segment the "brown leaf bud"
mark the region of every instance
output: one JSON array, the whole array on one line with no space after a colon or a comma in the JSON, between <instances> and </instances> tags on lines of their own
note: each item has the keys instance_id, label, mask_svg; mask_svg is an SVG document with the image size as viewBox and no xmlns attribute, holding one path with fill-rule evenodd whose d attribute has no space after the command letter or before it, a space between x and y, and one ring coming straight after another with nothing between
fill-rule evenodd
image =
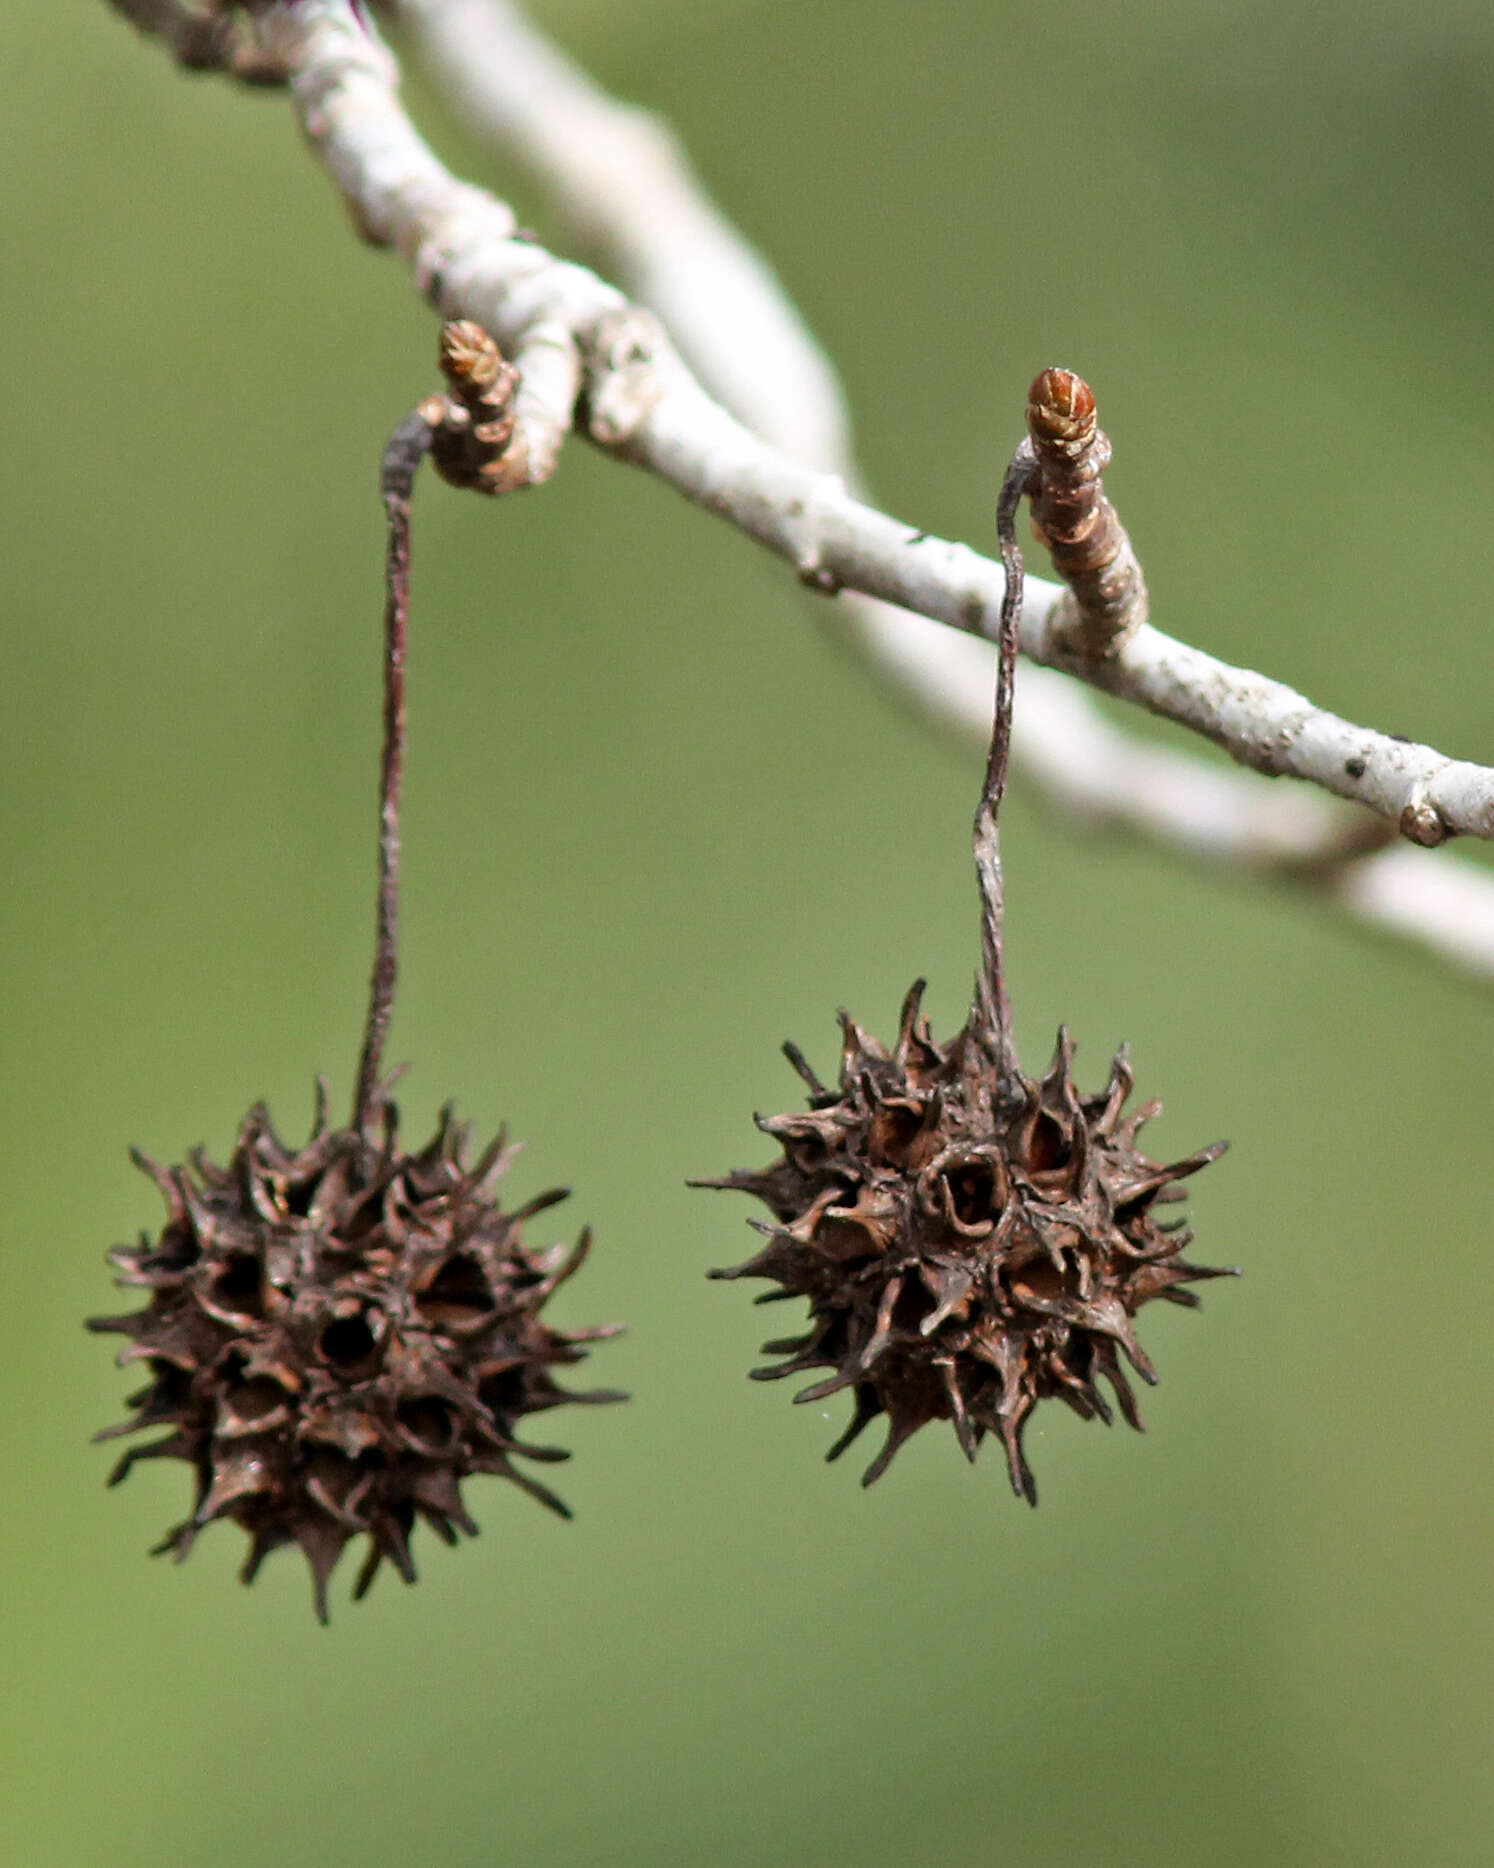
<instances>
[{"instance_id":1,"label":"brown leaf bud","mask_svg":"<svg viewBox=\"0 0 1494 1868\"><path fill-rule=\"evenodd\" d=\"M450 386L441 421L435 428L431 452L438 471L453 484L492 494L523 481L522 469L507 454L515 432L514 398L520 373L504 360L494 339L474 320L456 320L442 326L438 360Z\"/></svg>"},{"instance_id":2,"label":"brown leaf bud","mask_svg":"<svg viewBox=\"0 0 1494 1868\"><path fill-rule=\"evenodd\" d=\"M1072 590L1077 614L1071 641L1081 656L1094 657L1112 653L1147 618L1147 595L1143 575L1127 534L1104 491L1101 478L1111 459L1110 441L1097 425L1095 397L1088 384L1073 371L1048 367L1035 378L1029 392L1027 422L1034 453L1036 477L1029 490L1034 535L1050 550L1055 569Z\"/></svg>"},{"instance_id":3,"label":"brown leaf bud","mask_svg":"<svg viewBox=\"0 0 1494 1868\"><path fill-rule=\"evenodd\" d=\"M1074 442L1086 440L1094 432L1096 406L1093 392L1085 381L1073 372L1060 368L1048 368L1038 374L1029 391L1027 417L1030 430L1039 446L1054 442Z\"/></svg>"}]
</instances>

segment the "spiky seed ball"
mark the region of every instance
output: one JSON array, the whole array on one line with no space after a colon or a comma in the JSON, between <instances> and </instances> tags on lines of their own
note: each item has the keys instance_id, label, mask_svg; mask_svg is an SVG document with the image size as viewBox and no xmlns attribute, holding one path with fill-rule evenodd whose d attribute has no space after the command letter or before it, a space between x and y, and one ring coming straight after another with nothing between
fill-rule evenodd
<instances>
[{"instance_id":1,"label":"spiky seed ball","mask_svg":"<svg viewBox=\"0 0 1494 1868\"><path fill-rule=\"evenodd\" d=\"M1023 1451L1023 1431L1039 1400L1058 1396L1084 1418L1112 1419L1101 1376L1134 1429L1143 1425L1121 1358L1148 1384L1156 1375L1133 1330L1135 1314L1154 1297L1196 1307L1189 1283L1233 1273L1191 1265L1180 1256L1193 1234L1159 1222L1155 1209L1184 1196L1174 1185L1223 1153L1222 1142L1166 1166L1140 1152L1136 1134L1160 1104L1122 1114L1134 1083L1125 1050L1115 1057L1106 1091L1083 1098L1071 1074L1073 1049L1066 1031L1041 1082L997 1069L976 1016L943 1048L920 1015L922 980L905 1000L897 1042L890 1054L846 1015L838 1090L824 1087L792 1044L784 1051L811 1091L809 1111L757 1120L784 1152L771 1167L696 1184L751 1192L773 1212L765 1247L745 1263L712 1277L770 1279L783 1287L756 1300L809 1299L809 1332L763 1345L787 1360L751 1373L767 1381L821 1368L834 1371L794 1397L807 1403L853 1389L852 1421L827 1456L835 1459L878 1415L888 1415L887 1440L862 1482L877 1480L905 1440L929 1420L948 1419L970 1460L987 1433L1000 1438L1015 1493L1036 1503L1036 1486Z\"/></svg>"},{"instance_id":2,"label":"spiky seed ball","mask_svg":"<svg viewBox=\"0 0 1494 1868\"><path fill-rule=\"evenodd\" d=\"M562 1334L540 1318L550 1294L582 1264L590 1240L533 1252L521 1240L522 1223L566 1196L555 1189L506 1214L491 1191L513 1156L501 1136L467 1167L467 1131L444 1109L434 1139L417 1154L400 1152L396 1106L383 1094L376 1105L383 1129L329 1129L321 1084L313 1135L298 1153L282 1144L263 1105L249 1112L226 1168L194 1151L187 1166L163 1170L138 1152L134 1159L158 1184L170 1214L161 1236L110 1252L122 1285L149 1290L147 1307L126 1316L91 1319L89 1328L128 1336L120 1364L145 1363L152 1379L130 1401L134 1416L96 1439L162 1426L167 1437L124 1454L109 1482L118 1483L138 1458L181 1457L195 1470L195 1509L156 1549L183 1559L206 1524L231 1518L249 1534L245 1583L274 1548L296 1543L309 1561L318 1616L327 1620L327 1582L347 1543L362 1532L370 1542L354 1595L362 1597L386 1557L407 1583L415 1580L408 1542L417 1517L449 1544L478 1530L465 1508L460 1483L473 1474L501 1475L566 1517L567 1507L513 1460L562 1461L568 1454L517 1438L523 1417L562 1403L623 1400L617 1392L566 1393L550 1371L583 1360L583 1344L617 1334L619 1325Z\"/></svg>"}]
</instances>

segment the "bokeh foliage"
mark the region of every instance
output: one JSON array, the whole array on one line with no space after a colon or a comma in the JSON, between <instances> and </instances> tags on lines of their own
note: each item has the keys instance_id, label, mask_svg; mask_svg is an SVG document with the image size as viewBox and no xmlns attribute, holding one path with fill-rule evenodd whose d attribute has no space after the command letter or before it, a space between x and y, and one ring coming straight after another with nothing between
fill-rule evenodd
<instances>
[{"instance_id":1,"label":"bokeh foliage","mask_svg":"<svg viewBox=\"0 0 1494 1868\"><path fill-rule=\"evenodd\" d=\"M112 1496L88 1431L119 1416L127 1383L77 1319L114 1305L100 1254L157 1215L124 1147L221 1149L258 1095L295 1131L319 1069L350 1094L371 915L381 439L432 377L433 327L390 261L357 245L274 101L179 76L101 6L12 0L0 64L6 613L4 1229L8 1834L33 1868L342 1864L891 1865L1473 1864L1488 1859L1489 998L1285 895L1075 834L1018 791L1008 814L1011 967L1029 1064L1066 1018L1093 1077L1128 1036L1144 1093L1168 1097L1159 1149L1235 1141L1196 1193L1201 1256L1248 1275L1143 1331L1162 1373L1144 1440L1048 1416L1029 1438L1044 1504L1018 1509L994 1457L969 1471L948 1433L921 1435L873 1493L820 1461L827 1421L742 1380L774 1316L700 1275L747 1252L746 1203L683 1191L683 1177L767 1158L749 1114L793 1101L782 1035L829 1067L838 1002L885 1036L909 979L925 971L940 1033L960 1017L976 950L967 830L978 767L915 729L812 629L813 610L780 568L655 484L573 449L553 487L495 510L430 484L418 504L404 985L393 1036L416 1132L445 1097L530 1139L516 1190L568 1180L601 1242L561 1321L628 1320L589 1372L635 1391L632 1407L563 1417L571 1527L496 1484L472 1497L484 1537L458 1553L420 1546L422 1581L313 1626L301 1566L286 1556L240 1592L237 1533L215 1531L181 1572L143 1557L186 1496L181 1471L148 1467ZM1484 0L1115 6L553 0L536 10L610 85L670 113L721 200L768 250L845 370L870 478L909 521L989 545L991 498L1035 367L1061 360L1091 377L1118 452L1111 484L1146 563L1159 622L1373 723L1487 760L1494 366L1487 342L1494 20ZM437 119L439 145L475 174L486 159Z\"/></svg>"}]
</instances>

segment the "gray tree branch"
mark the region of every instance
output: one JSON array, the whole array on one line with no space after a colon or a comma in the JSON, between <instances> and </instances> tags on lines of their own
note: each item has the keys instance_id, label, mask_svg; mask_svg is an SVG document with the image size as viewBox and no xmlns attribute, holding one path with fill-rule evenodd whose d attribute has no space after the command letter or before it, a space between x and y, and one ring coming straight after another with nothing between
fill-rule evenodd
<instances>
[{"instance_id":1,"label":"gray tree branch","mask_svg":"<svg viewBox=\"0 0 1494 1868\"><path fill-rule=\"evenodd\" d=\"M667 132L602 95L497 0L405 0L400 10L447 86L508 150L522 153L592 239L604 244L685 341L734 414L706 394L654 317L595 276L522 236L507 205L449 175L415 131L399 102L396 63L345 0L302 0L269 8L262 25L267 49L288 70L302 125L366 234L401 251L423 293L447 317L472 317L492 330L524 374L517 412L522 478L546 479L578 414L593 443L654 472L786 558L882 674L930 713L984 739L990 722L990 648L928 630L909 610L980 638L993 634L1004 582L999 563L879 512L847 488L849 462L838 385L768 271L704 200ZM1301 778L1377 813L1380 824L1305 793L1281 795L1178 754L1135 744L1068 683L1027 670L1017 711L1018 757L1068 807L1163 838L1175 847L1308 880L1356 917L1421 942L1477 972L1494 975L1494 880L1468 866L1399 849L1363 854L1396 834L1427 846L1461 834L1494 838L1494 771L1353 725L1268 677L1233 667L1146 624L1103 660L1075 654L1070 593L1032 578L1022 632L1026 655L1190 727L1261 773Z\"/></svg>"}]
</instances>

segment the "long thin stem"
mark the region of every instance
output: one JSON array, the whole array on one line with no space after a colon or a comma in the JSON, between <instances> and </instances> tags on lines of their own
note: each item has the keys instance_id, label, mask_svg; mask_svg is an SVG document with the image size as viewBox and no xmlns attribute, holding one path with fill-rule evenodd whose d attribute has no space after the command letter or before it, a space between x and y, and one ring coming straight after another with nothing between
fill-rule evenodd
<instances>
[{"instance_id":1,"label":"long thin stem","mask_svg":"<svg viewBox=\"0 0 1494 1868\"><path fill-rule=\"evenodd\" d=\"M982 908L982 959L972 1023L979 1026L982 1040L1003 1078L1015 1073L1018 1067L1003 960L1004 889L999 844L998 819L1008 771L1015 667L1019 648L1024 569L1015 531L1015 518L1021 499L1036 481L1036 459L1031 440L1024 440L1005 473L996 509L997 529L1006 583L1000 609L994 717L982 795L974 819L973 844Z\"/></svg>"},{"instance_id":2,"label":"long thin stem","mask_svg":"<svg viewBox=\"0 0 1494 1868\"><path fill-rule=\"evenodd\" d=\"M406 730L405 685L410 561L410 509L416 472L433 441L434 427L422 408L405 419L389 439L382 462L381 487L387 518L383 736L380 787L379 869L374 962L353 1113L353 1125L366 1133L371 1129L378 1100L382 1050L392 1011L397 975L401 797Z\"/></svg>"}]
</instances>

